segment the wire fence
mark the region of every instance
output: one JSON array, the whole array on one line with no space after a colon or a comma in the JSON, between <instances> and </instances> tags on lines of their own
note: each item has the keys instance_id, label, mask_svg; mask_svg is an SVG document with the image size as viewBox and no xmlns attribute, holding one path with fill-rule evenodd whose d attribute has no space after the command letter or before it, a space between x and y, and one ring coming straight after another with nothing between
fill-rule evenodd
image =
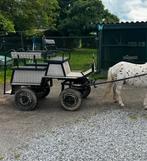
<instances>
[{"instance_id":1,"label":"wire fence","mask_svg":"<svg viewBox=\"0 0 147 161\"><path fill-rule=\"evenodd\" d=\"M23 32L18 32L14 33L0 34L0 55L2 55L2 52L12 50L10 49L18 50L22 48L26 51L27 50L42 50L44 46L43 45L43 37L41 36L25 36ZM97 48L97 41L96 36L72 36L68 37L64 36L47 36L44 38L54 40L57 48L65 48L69 49L80 48Z\"/></svg>"},{"instance_id":2,"label":"wire fence","mask_svg":"<svg viewBox=\"0 0 147 161\"><path fill-rule=\"evenodd\" d=\"M97 44L98 44L96 36L51 36L45 35L45 39L50 40L54 40L55 44L54 44L56 48L54 49L59 49L58 52L61 49L69 49L70 53L72 56L71 64L73 69L85 69L91 62L91 60L94 56L96 62L97 54ZM44 35L42 36L25 36L24 32L18 32L14 33L0 34L0 69L3 68L4 64L4 57L2 56L6 55L7 57L7 65L11 64L11 59L10 62L8 61L11 56L10 52L12 49L16 51L37 51L44 50L44 44L43 39ZM47 47L47 50L52 50L52 45Z\"/></svg>"}]
</instances>

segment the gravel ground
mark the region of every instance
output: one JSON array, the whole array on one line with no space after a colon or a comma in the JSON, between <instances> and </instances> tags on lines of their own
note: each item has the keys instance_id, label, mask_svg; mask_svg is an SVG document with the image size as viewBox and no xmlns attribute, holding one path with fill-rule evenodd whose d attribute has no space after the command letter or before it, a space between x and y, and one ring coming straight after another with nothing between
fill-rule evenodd
<instances>
[{"instance_id":1,"label":"gravel ground","mask_svg":"<svg viewBox=\"0 0 147 161\"><path fill-rule=\"evenodd\" d=\"M122 108L108 100L103 100L104 85L92 90L91 95L85 100L83 102L80 110L74 112L64 111L60 106L59 100L57 99L59 94L59 86L57 85L52 91L48 98L39 102L40 108L35 111L29 112L22 112L17 110L14 104L13 97L6 97L6 103L1 101L0 110L0 160L9 161L52 161L105 161L147 161L147 111L143 110L142 104L145 91L145 89L125 87L123 91L123 96L126 106Z\"/></svg>"}]
</instances>

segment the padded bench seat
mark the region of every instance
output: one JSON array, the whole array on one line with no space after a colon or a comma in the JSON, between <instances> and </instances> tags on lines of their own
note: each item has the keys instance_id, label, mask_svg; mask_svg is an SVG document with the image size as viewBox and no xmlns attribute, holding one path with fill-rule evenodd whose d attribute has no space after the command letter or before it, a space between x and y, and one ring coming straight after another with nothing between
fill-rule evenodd
<instances>
[{"instance_id":1,"label":"padded bench seat","mask_svg":"<svg viewBox=\"0 0 147 161\"><path fill-rule=\"evenodd\" d=\"M50 63L51 62L62 63L69 60L69 58L67 57L55 56L57 57L49 58L51 59L47 61Z\"/></svg>"},{"instance_id":2,"label":"padded bench seat","mask_svg":"<svg viewBox=\"0 0 147 161\"><path fill-rule=\"evenodd\" d=\"M69 77L73 77L78 78L83 76L81 72L70 72L65 76Z\"/></svg>"},{"instance_id":3,"label":"padded bench seat","mask_svg":"<svg viewBox=\"0 0 147 161\"><path fill-rule=\"evenodd\" d=\"M92 74L92 68L84 72L69 72L67 75L67 77L73 77L77 78L89 75L91 72Z\"/></svg>"},{"instance_id":4,"label":"padded bench seat","mask_svg":"<svg viewBox=\"0 0 147 161\"><path fill-rule=\"evenodd\" d=\"M42 53L40 52L11 52L11 57L14 59L19 59L17 58L22 59L34 59L34 57L37 59L41 59L42 57Z\"/></svg>"},{"instance_id":5,"label":"padded bench seat","mask_svg":"<svg viewBox=\"0 0 147 161\"><path fill-rule=\"evenodd\" d=\"M25 66L13 67L14 70L37 70L35 69L40 70L46 70L47 68L47 66L37 66L39 65L35 66L27 66L29 65Z\"/></svg>"}]
</instances>

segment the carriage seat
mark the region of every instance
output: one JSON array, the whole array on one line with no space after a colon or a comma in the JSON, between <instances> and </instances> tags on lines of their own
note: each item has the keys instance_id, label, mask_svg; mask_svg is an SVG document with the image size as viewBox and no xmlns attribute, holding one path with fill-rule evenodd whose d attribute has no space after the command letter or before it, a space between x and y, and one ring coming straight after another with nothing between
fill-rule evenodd
<instances>
[{"instance_id":1,"label":"carriage seat","mask_svg":"<svg viewBox=\"0 0 147 161\"><path fill-rule=\"evenodd\" d=\"M42 57L42 53L40 52L11 52L11 57L14 59L41 59Z\"/></svg>"},{"instance_id":2,"label":"carriage seat","mask_svg":"<svg viewBox=\"0 0 147 161\"><path fill-rule=\"evenodd\" d=\"M21 70L19 69L26 70L46 70L47 68L48 63L38 63L37 61L38 59L42 59L42 53L40 52L29 51L27 52L11 52L11 57L17 61L17 66L15 67L13 67L13 69L17 69ZM20 61L20 59L24 60L24 64L20 63L19 59ZM29 60L29 63L26 63L26 60ZM30 60L32 60L31 62L30 64Z\"/></svg>"},{"instance_id":3,"label":"carriage seat","mask_svg":"<svg viewBox=\"0 0 147 161\"><path fill-rule=\"evenodd\" d=\"M86 74L86 75L90 73L92 71L90 70L89 70L83 73L81 72L75 72L71 71L71 70L68 59L67 57L54 57L56 58L51 58L53 59L49 60L48 65L47 77L58 78L67 78L76 79L82 77Z\"/></svg>"},{"instance_id":4,"label":"carriage seat","mask_svg":"<svg viewBox=\"0 0 147 161\"><path fill-rule=\"evenodd\" d=\"M19 70L46 70L47 68L47 66L37 65L39 64L35 65L30 64L32 65L20 66L16 67L12 67L12 69Z\"/></svg>"}]
</instances>

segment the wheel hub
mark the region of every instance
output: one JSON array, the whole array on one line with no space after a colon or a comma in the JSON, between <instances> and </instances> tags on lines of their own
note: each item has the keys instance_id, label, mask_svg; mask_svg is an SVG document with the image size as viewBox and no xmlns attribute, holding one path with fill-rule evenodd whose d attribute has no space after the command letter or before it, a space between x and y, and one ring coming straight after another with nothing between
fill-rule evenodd
<instances>
[{"instance_id":1,"label":"wheel hub","mask_svg":"<svg viewBox=\"0 0 147 161\"><path fill-rule=\"evenodd\" d=\"M29 105L31 102L31 98L26 94L28 93L25 94L23 93L20 98L20 103L24 106Z\"/></svg>"},{"instance_id":2,"label":"wheel hub","mask_svg":"<svg viewBox=\"0 0 147 161\"><path fill-rule=\"evenodd\" d=\"M77 97L72 95L73 94L68 94L64 95L64 96L63 100L65 104L66 105L68 105L66 106L72 107L76 105L78 97L77 99Z\"/></svg>"}]
</instances>

